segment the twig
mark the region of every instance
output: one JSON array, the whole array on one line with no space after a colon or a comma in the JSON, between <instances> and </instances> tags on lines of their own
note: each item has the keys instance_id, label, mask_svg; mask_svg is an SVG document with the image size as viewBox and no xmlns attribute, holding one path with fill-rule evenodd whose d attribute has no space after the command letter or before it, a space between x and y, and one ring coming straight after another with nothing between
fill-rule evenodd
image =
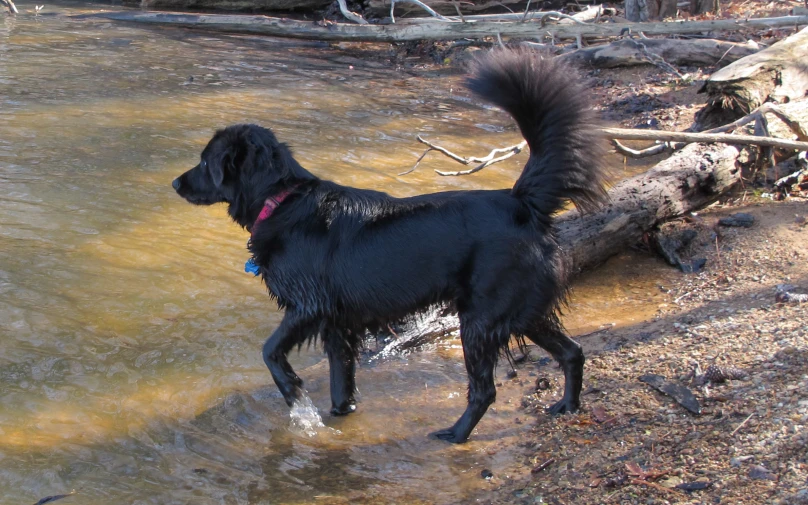
<instances>
[{"instance_id":1,"label":"twig","mask_svg":"<svg viewBox=\"0 0 808 505\"><path fill-rule=\"evenodd\" d=\"M460 5L458 1L454 0L452 0L452 5L454 6L458 16L459 17L461 22L465 23L467 21L466 20L460 9Z\"/></svg>"},{"instance_id":2,"label":"twig","mask_svg":"<svg viewBox=\"0 0 808 505\"><path fill-rule=\"evenodd\" d=\"M405 175L412 172L429 152L433 150L437 151L464 165L469 165L472 163L478 163L480 164L471 169L465 171L451 172L436 171L439 175L446 176L450 176L467 175L478 171L490 165L504 160L512 156L521 152L527 145L526 140L516 145L492 150L487 156L481 158L475 157L470 157L466 158L458 155L452 152L447 149L432 143L424 139L420 135L416 137L418 141L428 146L428 148L419 158L413 168L398 175ZM494 157L499 154L502 156Z\"/></svg>"},{"instance_id":3,"label":"twig","mask_svg":"<svg viewBox=\"0 0 808 505\"><path fill-rule=\"evenodd\" d=\"M660 143L645 149L637 150L632 149L622 144L617 139L612 139L612 142L617 152L626 156L637 159L652 156L666 152L672 152L684 145L676 143L672 144L669 142Z\"/></svg>"},{"instance_id":4,"label":"twig","mask_svg":"<svg viewBox=\"0 0 808 505\"><path fill-rule=\"evenodd\" d=\"M647 46L641 42L637 41L632 37L630 37L626 40L630 40L641 52L646 59L646 60L664 70L675 75L680 79L684 80L685 78L677 69L667 62L659 55L648 50ZM645 37L641 32L640 34L644 39Z\"/></svg>"},{"instance_id":5,"label":"twig","mask_svg":"<svg viewBox=\"0 0 808 505\"><path fill-rule=\"evenodd\" d=\"M55 495L45 497L36 502L34 505L42 505L66 498L72 496L76 494L76 490L72 490L70 493ZM1 2L5 0L0 0Z\"/></svg>"},{"instance_id":6,"label":"twig","mask_svg":"<svg viewBox=\"0 0 808 505\"><path fill-rule=\"evenodd\" d=\"M808 151L808 135L798 122L771 104L765 104L748 115L728 125L701 133L610 128L601 129L602 135L610 139L619 153L634 158L640 158L674 151L689 143L721 143L764 146L806 152ZM444 148L426 141L419 135L416 140L430 147L418 159L412 169L399 174L406 175L414 171L429 152L435 150L464 165L479 164L469 170L449 172L435 171L441 176L458 176L472 174L490 165L504 160L522 151L527 146L525 141L513 146L493 150L483 158L459 156ZM769 136L763 117L767 113L772 113L783 120L801 140L796 141ZM720 133L733 130L756 119L762 127L757 128L765 136L751 135L739 135ZM620 143L617 139L661 141L661 143L642 150L634 150Z\"/></svg>"},{"instance_id":7,"label":"twig","mask_svg":"<svg viewBox=\"0 0 808 505\"><path fill-rule=\"evenodd\" d=\"M751 122L756 120L760 115L769 113L773 114L786 124L798 138L799 141L808 141L808 133L798 122L775 105L770 103L765 103L745 116L731 123L702 132L703 133L723 133L732 131Z\"/></svg>"},{"instance_id":8,"label":"twig","mask_svg":"<svg viewBox=\"0 0 808 505\"><path fill-rule=\"evenodd\" d=\"M735 46L730 46L717 61L714 66L717 67L720 62L724 59Z\"/></svg>"},{"instance_id":9,"label":"twig","mask_svg":"<svg viewBox=\"0 0 808 505\"><path fill-rule=\"evenodd\" d=\"M411 169L404 172L398 174L398 176L402 176L407 175L412 172L415 171L419 164L430 151L435 150L432 148L428 148L418 159L414 165Z\"/></svg>"},{"instance_id":10,"label":"twig","mask_svg":"<svg viewBox=\"0 0 808 505\"><path fill-rule=\"evenodd\" d=\"M527 3L525 10L525 11L522 17L521 22L524 22L527 18L528 15L530 11L531 0L528 0Z\"/></svg>"},{"instance_id":11,"label":"twig","mask_svg":"<svg viewBox=\"0 0 808 505\"><path fill-rule=\"evenodd\" d=\"M734 436L751 418L754 414L754 412L753 412L742 422L736 428L731 434L730 436Z\"/></svg>"},{"instance_id":12,"label":"twig","mask_svg":"<svg viewBox=\"0 0 808 505\"><path fill-rule=\"evenodd\" d=\"M436 12L430 7L419 0L391 0L391 22L395 23L393 12L395 5L398 2L412 3L420 7L433 17L446 22L455 22L455 21L440 14Z\"/></svg>"},{"instance_id":13,"label":"twig","mask_svg":"<svg viewBox=\"0 0 808 505\"><path fill-rule=\"evenodd\" d=\"M551 458L537 466L532 469L531 472L532 474L536 474L542 471L552 464L556 461L555 458Z\"/></svg>"},{"instance_id":14,"label":"twig","mask_svg":"<svg viewBox=\"0 0 808 505\"><path fill-rule=\"evenodd\" d=\"M548 12L544 12L539 19L542 27L546 25L547 20L553 20L568 19L572 21L577 24L584 25L588 24L572 16L568 15L555 11L550 11Z\"/></svg>"},{"instance_id":15,"label":"twig","mask_svg":"<svg viewBox=\"0 0 808 505\"><path fill-rule=\"evenodd\" d=\"M686 292L686 293L675 299L674 298L674 303L677 303L687 297L691 295L694 292Z\"/></svg>"},{"instance_id":16,"label":"twig","mask_svg":"<svg viewBox=\"0 0 808 505\"><path fill-rule=\"evenodd\" d=\"M361 25L365 25L370 24L362 16L356 13L349 10L346 3L346 0L338 0L338 4L341 12L345 18Z\"/></svg>"}]
</instances>

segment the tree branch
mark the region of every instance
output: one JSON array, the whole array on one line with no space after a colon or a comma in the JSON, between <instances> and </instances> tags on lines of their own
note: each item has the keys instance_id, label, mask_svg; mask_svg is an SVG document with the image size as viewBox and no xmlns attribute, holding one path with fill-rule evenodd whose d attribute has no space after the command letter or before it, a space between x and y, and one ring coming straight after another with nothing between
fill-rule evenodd
<instances>
[{"instance_id":1,"label":"tree branch","mask_svg":"<svg viewBox=\"0 0 808 505\"><path fill-rule=\"evenodd\" d=\"M418 141L428 146L428 148L418 159L412 169L398 175L405 175L414 171L426 155L431 151L437 151L464 165L469 165L472 163L478 163L478 165L468 170L453 172L447 172L435 170L440 176L453 176L466 175L477 172L490 165L505 160L522 151L527 145L526 140L520 143L509 147L493 149L487 156L481 158L475 157L463 157L456 154L443 147L432 143L424 139L420 135L416 137ZM497 157L498 153L503 155Z\"/></svg>"},{"instance_id":2,"label":"tree branch","mask_svg":"<svg viewBox=\"0 0 808 505\"><path fill-rule=\"evenodd\" d=\"M9 10L12 14L18 14L18 11L15 5L12 0L0 0L0 3L7 6Z\"/></svg>"},{"instance_id":3,"label":"tree branch","mask_svg":"<svg viewBox=\"0 0 808 505\"><path fill-rule=\"evenodd\" d=\"M346 3L346 0L338 0L338 3L340 10L344 17L361 25L365 25L370 24L362 16L356 13L349 10Z\"/></svg>"},{"instance_id":4,"label":"tree branch","mask_svg":"<svg viewBox=\"0 0 808 505\"><path fill-rule=\"evenodd\" d=\"M686 144L672 144L668 142L661 143L642 150L634 150L622 144L617 139L612 139L612 142L617 152L626 156L636 159L652 156L666 152L672 152Z\"/></svg>"},{"instance_id":5,"label":"tree branch","mask_svg":"<svg viewBox=\"0 0 808 505\"><path fill-rule=\"evenodd\" d=\"M802 151L808 151L808 142L796 141L764 136L723 134L719 133L698 133L663 131L610 128L602 128L602 132L605 137L615 139L638 140L649 140L672 141L690 143L717 143L755 145Z\"/></svg>"},{"instance_id":6,"label":"tree branch","mask_svg":"<svg viewBox=\"0 0 808 505\"><path fill-rule=\"evenodd\" d=\"M445 22L457 22L436 12L431 8L427 5L419 0L392 0L391 3L390 15L392 23L395 23L395 19L393 13L396 3L398 2L415 4L425 10L431 16Z\"/></svg>"}]
</instances>

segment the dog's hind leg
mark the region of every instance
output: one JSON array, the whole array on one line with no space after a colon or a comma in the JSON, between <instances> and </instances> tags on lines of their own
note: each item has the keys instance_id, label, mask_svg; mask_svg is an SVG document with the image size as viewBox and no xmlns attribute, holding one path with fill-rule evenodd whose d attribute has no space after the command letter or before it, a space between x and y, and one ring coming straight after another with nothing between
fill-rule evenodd
<instances>
[{"instance_id":1,"label":"dog's hind leg","mask_svg":"<svg viewBox=\"0 0 808 505\"><path fill-rule=\"evenodd\" d=\"M281 323L264 344L262 353L264 361L286 402L289 407L306 396L302 388L303 382L293 370L286 357L293 347L303 342L317 331L317 325L310 320L305 319L291 311L287 311Z\"/></svg>"},{"instance_id":2,"label":"dog's hind leg","mask_svg":"<svg viewBox=\"0 0 808 505\"><path fill-rule=\"evenodd\" d=\"M468 402L467 407L463 414L452 427L432 433L434 437L454 443L462 443L466 441L472 431L496 398L496 389L494 379L494 371L498 356L498 347L497 339L484 331L480 331L463 324L463 319L461 315L461 340L463 345L464 359L469 379Z\"/></svg>"},{"instance_id":3,"label":"dog's hind leg","mask_svg":"<svg viewBox=\"0 0 808 505\"><path fill-rule=\"evenodd\" d=\"M564 395L560 401L549 407L548 412L552 414L558 414L576 412L580 406L580 396L583 380L584 354L580 345L569 337L560 329L552 325L543 325L527 333L528 338L551 354L559 363L564 373L565 379Z\"/></svg>"},{"instance_id":4,"label":"dog's hind leg","mask_svg":"<svg viewBox=\"0 0 808 505\"><path fill-rule=\"evenodd\" d=\"M354 353L344 334L339 330L328 328L323 333L324 346L329 360L331 397L332 403L331 414L336 416L350 414L356 410L354 394L355 390L355 374L356 366Z\"/></svg>"}]
</instances>

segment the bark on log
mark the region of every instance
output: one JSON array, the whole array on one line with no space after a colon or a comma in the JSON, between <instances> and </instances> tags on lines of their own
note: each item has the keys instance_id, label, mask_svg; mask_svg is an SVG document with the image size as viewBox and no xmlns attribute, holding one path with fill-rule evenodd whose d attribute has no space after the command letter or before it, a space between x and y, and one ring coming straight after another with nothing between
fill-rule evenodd
<instances>
[{"instance_id":1,"label":"bark on log","mask_svg":"<svg viewBox=\"0 0 808 505\"><path fill-rule=\"evenodd\" d=\"M735 43L711 39L694 39L686 40L664 39L644 39L639 41L652 53L660 56L668 63L674 65L712 66L719 64L725 65L752 54L760 50L756 45ZM607 44L587 47L558 56L582 67L607 68L652 64L638 46L638 41L631 39L624 39Z\"/></svg>"},{"instance_id":2,"label":"bark on log","mask_svg":"<svg viewBox=\"0 0 808 505\"><path fill-rule=\"evenodd\" d=\"M696 114L694 127L698 130L710 129L733 121L747 114L767 101L783 102L804 97L808 91L808 27L799 32L757 53L738 60L715 73L709 78L700 91L709 94L707 105Z\"/></svg>"},{"instance_id":3,"label":"bark on log","mask_svg":"<svg viewBox=\"0 0 808 505\"><path fill-rule=\"evenodd\" d=\"M737 162L741 151L738 147L720 144L709 145L691 144L645 173L620 182L609 191L610 204L600 212L582 216L576 209L561 215L556 222L559 243L562 249L567 270L574 275L598 265L641 239L644 233L665 221L702 207L714 201L740 180L741 170ZM388 342L383 351L387 353L399 353L412 347L436 340L456 331L458 326L456 317L441 314L442 308L437 308L414 317L395 329L396 338Z\"/></svg>"},{"instance_id":4,"label":"bark on log","mask_svg":"<svg viewBox=\"0 0 808 505\"><path fill-rule=\"evenodd\" d=\"M740 30L748 28L769 28L808 23L808 16L789 16L774 18L735 20L720 19L705 21L644 23L601 23L595 24L549 25L541 27L539 23L498 23L494 22L454 23L444 22L392 25L358 25L345 23L309 22L255 15L195 14L158 12L125 12L109 12L75 16L76 19L101 18L116 20L214 29L227 32L252 33L274 36L317 40L385 42L398 42L416 40L453 40L465 38L480 38L496 35L532 38L550 35L557 38L597 37L618 36L626 29L651 35L696 33L719 30Z\"/></svg>"}]
</instances>

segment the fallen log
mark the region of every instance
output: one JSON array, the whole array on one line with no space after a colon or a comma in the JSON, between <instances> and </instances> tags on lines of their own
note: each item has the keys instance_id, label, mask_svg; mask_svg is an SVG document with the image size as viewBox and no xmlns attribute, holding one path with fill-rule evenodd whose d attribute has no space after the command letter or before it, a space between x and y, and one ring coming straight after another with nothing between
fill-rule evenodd
<instances>
[{"instance_id":1,"label":"fallen log","mask_svg":"<svg viewBox=\"0 0 808 505\"><path fill-rule=\"evenodd\" d=\"M695 142L706 143L720 143L763 146L800 151L808 151L808 142L795 141L776 137L749 135L739 135L716 133L696 133L672 131L608 128L602 128L602 134L611 139L669 141L691 143Z\"/></svg>"},{"instance_id":2,"label":"fallen log","mask_svg":"<svg viewBox=\"0 0 808 505\"><path fill-rule=\"evenodd\" d=\"M643 39L638 41L633 39L623 39L606 44L587 47L557 56L584 68L611 68L653 64L645 53L640 44L648 51L659 56L670 65L712 66L720 64L726 65L757 52L760 48L755 44L742 44L712 39L695 39L685 40L663 39Z\"/></svg>"},{"instance_id":3,"label":"fallen log","mask_svg":"<svg viewBox=\"0 0 808 505\"><path fill-rule=\"evenodd\" d=\"M808 16L786 16L782 17L738 20L719 19L704 21L637 23L560 24L543 26L539 23L459 22L442 22L411 24L363 25L325 21L310 22L256 15L200 14L122 11L77 15L74 19L101 18L122 21L213 29L226 32L263 34L262 35L319 40L383 42L397 42L417 40L452 40L466 38L481 38L495 35L532 38L542 37L567 38L620 36L626 30L653 35L695 33L722 30L741 30L749 28L770 28L808 24Z\"/></svg>"},{"instance_id":4,"label":"fallen log","mask_svg":"<svg viewBox=\"0 0 808 505\"><path fill-rule=\"evenodd\" d=\"M731 123L704 132L698 135L724 133L738 130L748 124L754 122L756 131L769 131L772 138L786 139L790 136L796 136L798 141L808 144L808 130L802 126L808 124L808 111L807 100L789 102L779 106L767 102L749 114ZM621 138L620 133L612 138L612 142L617 151L622 154L634 158L639 158L651 156L666 152L673 152L688 143L682 140L674 141L664 139L667 132L645 134L646 140L665 141L644 149L635 150L620 144L616 139ZM680 137L695 141L703 142L704 136L695 136ZM770 114L780 120L772 123L765 117ZM638 139L632 135L636 130L618 130L618 132L628 132L632 138ZM721 140L725 143L734 143L730 141L725 141L723 137L713 137ZM784 158L788 156L788 151L793 154L793 149L787 149ZM748 144L763 145L759 142L753 142ZM799 144L793 144L789 147L799 147ZM763 123L763 127L757 127L758 123Z\"/></svg>"},{"instance_id":5,"label":"fallen log","mask_svg":"<svg viewBox=\"0 0 808 505\"><path fill-rule=\"evenodd\" d=\"M708 94L707 104L696 115L693 129L700 130L709 129L726 124L746 115L767 101L783 102L804 97L808 92L808 63L805 58L808 53L808 27L799 32L761 51L738 60L715 73L706 81L700 92Z\"/></svg>"},{"instance_id":6,"label":"fallen log","mask_svg":"<svg viewBox=\"0 0 808 505\"><path fill-rule=\"evenodd\" d=\"M486 21L509 22L519 22L539 20L549 12L541 11L529 11L527 12L517 12L496 14L463 15L462 18L458 16L449 16L453 21L474 22ZM605 8L601 6L588 6L587 8L570 16L571 19L565 18L558 21L559 24L570 24L576 21L589 22L608 16L614 16L618 12L613 8ZM411 18L396 19L396 23L410 24L435 22L432 17L413 17Z\"/></svg>"},{"instance_id":7,"label":"fallen log","mask_svg":"<svg viewBox=\"0 0 808 505\"><path fill-rule=\"evenodd\" d=\"M732 188L741 179L741 169L738 164L740 147L719 144L707 145L691 144L645 173L620 182L609 191L610 204L595 214L581 215L576 209L557 217L556 225L559 242L567 271L574 275L603 263L612 256L641 240L643 234L661 223L707 205ZM444 313L446 309L439 307L416 316L397 326L392 337L388 334L376 337L387 341L383 352L396 353L443 337L458 330L457 318Z\"/></svg>"}]
</instances>

